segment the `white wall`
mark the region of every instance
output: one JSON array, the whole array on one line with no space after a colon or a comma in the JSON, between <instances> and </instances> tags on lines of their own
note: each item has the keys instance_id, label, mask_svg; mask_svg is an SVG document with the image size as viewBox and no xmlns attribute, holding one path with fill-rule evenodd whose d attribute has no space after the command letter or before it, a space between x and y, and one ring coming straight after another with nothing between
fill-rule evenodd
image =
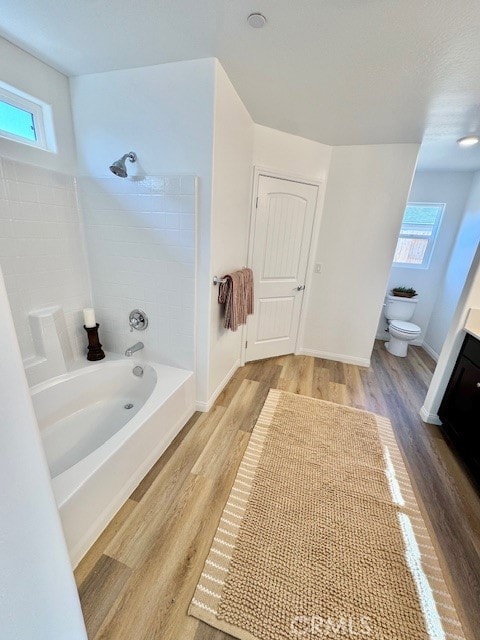
<instances>
[{"instance_id":1,"label":"white wall","mask_svg":"<svg viewBox=\"0 0 480 640\"><path fill-rule=\"evenodd\" d=\"M202 196L209 203L210 193L215 60L211 58L71 77L72 104L78 153L79 175L110 176L109 165L120 156L133 149L138 155L136 166L126 162L133 175L197 174L205 181Z\"/></svg>"},{"instance_id":2,"label":"white wall","mask_svg":"<svg viewBox=\"0 0 480 640\"><path fill-rule=\"evenodd\" d=\"M71 79L72 101L79 159L80 174L97 178L111 175L108 168L112 161L131 150L138 154L138 162L134 165L127 163L132 176L194 175L199 177L198 208L198 295L197 318L208 318L210 313L209 300L211 286L209 281L210 261L210 222L212 175L213 119L215 76L215 59L199 60L87 75ZM209 328L205 323L198 332L198 370L200 376L206 376L208 370Z\"/></svg>"},{"instance_id":3,"label":"white wall","mask_svg":"<svg viewBox=\"0 0 480 640\"><path fill-rule=\"evenodd\" d=\"M320 224L318 239L312 243L316 262L322 263L322 273L310 273L310 286L306 289L303 331L300 336L300 352L368 365L395 246L418 152L418 145L373 145L336 148L254 124L254 164L297 176L315 178L326 184L326 194L321 188L317 214Z\"/></svg>"},{"instance_id":4,"label":"white wall","mask_svg":"<svg viewBox=\"0 0 480 640\"><path fill-rule=\"evenodd\" d=\"M253 162L255 166L271 169L305 178L314 178L320 180L326 180L331 159L332 147L327 145L260 125L254 124L254 155Z\"/></svg>"},{"instance_id":5,"label":"white wall","mask_svg":"<svg viewBox=\"0 0 480 640\"><path fill-rule=\"evenodd\" d=\"M34 347L28 315L30 311L59 304L64 310L68 337L73 356L78 358L86 350L86 341L81 310L91 302L85 250L75 191L75 180L70 176L28 164L13 161L0 157L0 262L4 275L22 356L26 364L39 354Z\"/></svg>"},{"instance_id":6,"label":"white wall","mask_svg":"<svg viewBox=\"0 0 480 640\"><path fill-rule=\"evenodd\" d=\"M146 359L194 371L195 275L195 178L191 176L148 176L144 178L84 177L79 180L79 191L85 218L87 243L92 280L93 298L101 343L108 350L123 354L128 347L141 339L146 348L140 355ZM148 315L149 325L145 331L131 333L128 322L129 312L138 307Z\"/></svg>"},{"instance_id":7,"label":"white wall","mask_svg":"<svg viewBox=\"0 0 480 640\"><path fill-rule=\"evenodd\" d=\"M337 147L333 149L315 262L322 263L322 273L314 275L309 296L303 343L303 349L306 353L353 363L368 365L374 341L397 238L415 166L418 149L417 144L396 144Z\"/></svg>"},{"instance_id":8,"label":"white wall","mask_svg":"<svg viewBox=\"0 0 480 640\"><path fill-rule=\"evenodd\" d=\"M210 274L219 276L242 267L246 264L247 257L250 208L253 143L253 123L250 116L221 65L217 61L216 68L212 203L211 228L211 265ZM209 294L211 307L210 320L210 366L208 380L208 393L206 397L203 387L204 380L200 380L200 401L205 400L210 403L223 385L226 377L239 363L241 344L241 328L236 333L223 329L223 311L217 301L218 287L212 286L210 281Z\"/></svg>"},{"instance_id":9,"label":"white wall","mask_svg":"<svg viewBox=\"0 0 480 640\"><path fill-rule=\"evenodd\" d=\"M48 104L52 107L57 147L57 154L0 138L0 155L22 162L25 162L69 174L74 174L76 167L75 143L72 122L70 101L69 84L67 77L6 40L0 37L0 80Z\"/></svg>"},{"instance_id":10,"label":"white wall","mask_svg":"<svg viewBox=\"0 0 480 640\"><path fill-rule=\"evenodd\" d=\"M432 345L427 336L427 331L439 289L446 270L449 258L462 217L472 182L472 172L416 172L413 181L409 197L409 202L432 202L445 203L445 208L430 264L429 269L420 269L392 266L387 287L387 293L395 286L410 286L416 289L419 294L414 316L411 320L422 328L420 343L425 341L434 352L439 353L446 331L439 340L434 340ZM448 309L442 306L441 313L446 320L447 329L459 296ZM377 338L388 339L388 335L385 331L386 321L381 313ZM436 314L440 311L437 307Z\"/></svg>"},{"instance_id":11,"label":"white wall","mask_svg":"<svg viewBox=\"0 0 480 640\"><path fill-rule=\"evenodd\" d=\"M442 279L435 288L436 297L427 331L425 337L426 344L435 352L439 354L442 348L459 300L480 239L480 172L476 172L471 183L471 189L451 252L448 258L448 265L445 270Z\"/></svg>"},{"instance_id":12,"label":"white wall","mask_svg":"<svg viewBox=\"0 0 480 640\"><path fill-rule=\"evenodd\" d=\"M2 408L0 427L0 615L2 640L48 640L64 638L71 640L87 640L77 593L52 488L22 363L2 276L0 270L0 349L2 356L0 360L0 401Z\"/></svg>"},{"instance_id":13,"label":"white wall","mask_svg":"<svg viewBox=\"0 0 480 640\"><path fill-rule=\"evenodd\" d=\"M430 385L423 405L420 411L420 415L425 422L439 424L438 411L459 352L465 336L464 327L470 308L480 309L480 246L477 242L477 248L449 329Z\"/></svg>"}]
</instances>

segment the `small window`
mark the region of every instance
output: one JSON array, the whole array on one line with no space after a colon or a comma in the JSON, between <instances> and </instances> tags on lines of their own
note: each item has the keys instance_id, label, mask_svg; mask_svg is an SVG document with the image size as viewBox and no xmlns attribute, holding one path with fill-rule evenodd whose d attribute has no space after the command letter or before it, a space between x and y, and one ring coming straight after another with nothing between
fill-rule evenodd
<instances>
[{"instance_id":1,"label":"small window","mask_svg":"<svg viewBox=\"0 0 480 640\"><path fill-rule=\"evenodd\" d=\"M17 136L33 142L37 141L34 118L32 113L28 111L12 105L0 99L0 123L2 132Z\"/></svg>"},{"instance_id":2,"label":"small window","mask_svg":"<svg viewBox=\"0 0 480 640\"><path fill-rule=\"evenodd\" d=\"M409 203L405 211L394 257L393 266L398 266L428 269L445 205L441 203Z\"/></svg>"},{"instance_id":3,"label":"small window","mask_svg":"<svg viewBox=\"0 0 480 640\"><path fill-rule=\"evenodd\" d=\"M0 82L0 136L8 139L44 149L55 151L55 146L53 135L53 126L50 107L43 103L4 83Z\"/></svg>"}]
</instances>

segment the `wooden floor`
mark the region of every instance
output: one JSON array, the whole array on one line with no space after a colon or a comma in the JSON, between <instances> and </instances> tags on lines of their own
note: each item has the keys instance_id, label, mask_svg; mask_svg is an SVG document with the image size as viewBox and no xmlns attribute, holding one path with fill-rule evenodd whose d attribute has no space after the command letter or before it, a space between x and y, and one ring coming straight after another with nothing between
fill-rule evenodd
<instances>
[{"instance_id":1,"label":"wooden floor","mask_svg":"<svg viewBox=\"0 0 480 640\"><path fill-rule=\"evenodd\" d=\"M390 418L443 553L468 640L480 639L480 498L436 427L422 423L418 415L435 362L419 347L409 347L408 359L396 358L387 353L382 343L376 343L370 369L303 356L286 356L248 364L238 371L209 413L195 415L131 496L75 571L90 640L225 640L230 637L185 614L251 430L271 387L342 403L376 412Z\"/></svg>"}]
</instances>

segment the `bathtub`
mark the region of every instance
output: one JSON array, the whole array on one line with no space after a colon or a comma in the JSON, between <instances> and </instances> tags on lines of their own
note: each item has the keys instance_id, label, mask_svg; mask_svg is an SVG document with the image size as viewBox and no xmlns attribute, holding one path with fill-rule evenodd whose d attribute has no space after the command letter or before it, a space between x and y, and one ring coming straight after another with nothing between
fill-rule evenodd
<instances>
[{"instance_id":1,"label":"bathtub","mask_svg":"<svg viewBox=\"0 0 480 640\"><path fill-rule=\"evenodd\" d=\"M195 394L193 372L133 359L107 357L102 363L88 364L72 372L54 378L31 388L31 394L52 479L52 483L72 563L75 567L127 498L194 412ZM141 376L134 375L133 369L138 366L144 371Z\"/></svg>"}]
</instances>

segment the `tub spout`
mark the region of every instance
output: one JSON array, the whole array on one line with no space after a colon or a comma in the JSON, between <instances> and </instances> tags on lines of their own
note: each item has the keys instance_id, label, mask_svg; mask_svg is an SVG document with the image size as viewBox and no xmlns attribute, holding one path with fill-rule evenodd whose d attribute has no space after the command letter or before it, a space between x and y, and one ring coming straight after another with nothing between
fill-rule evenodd
<instances>
[{"instance_id":1,"label":"tub spout","mask_svg":"<svg viewBox=\"0 0 480 640\"><path fill-rule=\"evenodd\" d=\"M144 348L144 344L141 342L137 342L137 343L130 347L126 349L125 354L125 356L130 357L134 354L133 353L138 351Z\"/></svg>"}]
</instances>

